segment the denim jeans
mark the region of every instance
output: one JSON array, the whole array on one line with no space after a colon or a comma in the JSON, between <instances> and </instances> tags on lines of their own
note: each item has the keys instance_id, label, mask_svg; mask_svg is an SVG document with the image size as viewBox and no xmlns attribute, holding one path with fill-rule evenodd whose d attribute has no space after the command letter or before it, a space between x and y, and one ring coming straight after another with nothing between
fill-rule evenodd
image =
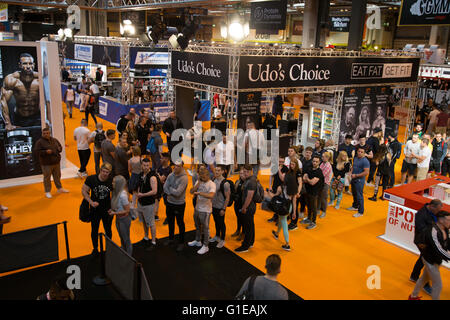
<instances>
[{"instance_id":1,"label":"denim jeans","mask_svg":"<svg viewBox=\"0 0 450 320\"><path fill-rule=\"evenodd\" d=\"M353 179L351 182L352 191L353 199L353 205L351 205L355 208L358 208L358 213L363 214L364 212L364 204L363 191L365 183L365 179L364 178L360 178L358 179Z\"/></svg>"}]
</instances>

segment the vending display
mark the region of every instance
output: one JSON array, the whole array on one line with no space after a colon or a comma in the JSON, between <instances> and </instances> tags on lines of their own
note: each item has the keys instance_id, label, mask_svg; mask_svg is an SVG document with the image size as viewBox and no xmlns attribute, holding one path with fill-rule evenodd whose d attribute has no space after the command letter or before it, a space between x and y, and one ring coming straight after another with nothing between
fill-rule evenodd
<instances>
[{"instance_id":1,"label":"vending display","mask_svg":"<svg viewBox=\"0 0 450 320\"><path fill-rule=\"evenodd\" d=\"M308 137L312 139L322 139L326 140L331 139L333 132L333 112L331 106L310 102L311 111L310 112L310 126L309 130Z\"/></svg>"},{"instance_id":2,"label":"vending display","mask_svg":"<svg viewBox=\"0 0 450 320\"><path fill-rule=\"evenodd\" d=\"M322 139L327 140L331 139L332 135L333 114L333 112L332 111L324 110L323 109L322 118L322 131L320 137Z\"/></svg>"}]
</instances>

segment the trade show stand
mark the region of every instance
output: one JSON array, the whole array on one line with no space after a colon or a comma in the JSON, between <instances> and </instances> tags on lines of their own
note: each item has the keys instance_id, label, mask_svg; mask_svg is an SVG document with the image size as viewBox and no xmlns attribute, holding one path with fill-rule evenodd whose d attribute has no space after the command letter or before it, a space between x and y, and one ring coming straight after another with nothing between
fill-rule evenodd
<instances>
[{"instance_id":1,"label":"trade show stand","mask_svg":"<svg viewBox=\"0 0 450 320\"><path fill-rule=\"evenodd\" d=\"M139 113L139 110L153 106L155 111L156 116L159 121L163 121L167 116L169 107L167 102L155 103L150 103L127 105L122 104L119 100L112 97L106 96L99 96L99 112L98 116L103 119L109 122L113 123L117 123L121 115L123 115L129 112L130 108L135 108L136 112ZM79 94L75 92L75 101L74 106L79 109L81 101ZM67 83L61 83L61 88L62 96L63 98L67 88Z\"/></svg>"},{"instance_id":2,"label":"trade show stand","mask_svg":"<svg viewBox=\"0 0 450 320\"><path fill-rule=\"evenodd\" d=\"M440 184L450 184L450 178L441 176L436 176L432 178L404 185L386 190L383 195L384 199L389 201L389 207L386 222L385 233L380 238L400 247L416 254L420 254L414 242L415 215L423 206L435 198L442 198L436 194L436 186ZM450 211L450 201L443 201L443 210ZM447 267L450 268L450 264L443 264Z\"/></svg>"}]
</instances>

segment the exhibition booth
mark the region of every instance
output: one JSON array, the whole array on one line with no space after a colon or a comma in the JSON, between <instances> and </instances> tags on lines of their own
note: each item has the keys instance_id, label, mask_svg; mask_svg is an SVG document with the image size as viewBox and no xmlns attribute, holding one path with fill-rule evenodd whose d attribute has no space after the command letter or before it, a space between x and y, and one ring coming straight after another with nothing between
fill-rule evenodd
<instances>
[{"instance_id":1,"label":"exhibition booth","mask_svg":"<svg viewBox=\"0 0 450 320\"><path fill-rule=\"evenodd\" d=\"M417 83L417 78L420 62L419 54L400 51L364 52L306 49L302 50L292 47L213 45L192 45L183 51L170 49L171 56L169 84L174 86L175 93L174 97L177 115L189 125L192 121L193 108L191 102L195 91L204 91L214 94L226 95L229 101L225 116L227 129L245 128L245 120L250 117L258 124L264 111L271 113L270 105L274 97L281 96L285 101L291 96L291 103L284 104L283 117L277 122L280 133L280 155L287 154L288 145L312 145L317 138L333 140L334 144L341 143L346 134L351 134L356 141L360 134L371 135L376 126L385 130L398 130L398 124L389 123L387 116L387 104L392 91L398 88L406 88L410 90L412 99L407 118L407 134L413 129ZM265 110L262 110L262 102L265 97ZM288 137L287 142L283 144L283 137Z\"/></svg>"},{"instance_id":2,"label":"exhibition booth","mask_svg":"<svg viewBox=\"0 0 450 320\"><path fill-rule=\"evenodd\" d=\"M450 178L441 176L435 176L435 177L386 190L383 195L384 199L389 201L389 205L388 214L386 220L385 234L379 237L380 238L411 252L419 254L417 247L414 243L414 236L415 216L418 210L419 210L432 199L440 199L443 203L443 210L450 212ZM450 268L450 263L443 263L446 267Z\"/></svg>"}]
</instances>

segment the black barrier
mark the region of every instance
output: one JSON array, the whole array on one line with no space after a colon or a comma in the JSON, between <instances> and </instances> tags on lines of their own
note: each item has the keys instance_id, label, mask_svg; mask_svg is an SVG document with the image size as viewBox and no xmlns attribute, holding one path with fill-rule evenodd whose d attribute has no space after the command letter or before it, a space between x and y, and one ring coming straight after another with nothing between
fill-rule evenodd
<instances>
[{"instance_id":1,"label":"black barrier","mask_svg":"<svg viewBox=\"0 0 450 320\"><path fill-rule=\"evenodd\" d=\"M59 260L58 239L58 232L57 227L60 223L50 225L21 231L0 235L0 273L7 272L15 270L34 266L57 261ZM68 243L66 222L63 222L65 230L65 239L67 256L67 260L70 260L69 247Z\"/></svg>"},{"instance_id":2,"label":"black barrier","mask_svg":"<svg viewBox=\"0 0 450 320\"><path fill-rule=\"evenodd\" d=\"M100 239L105 238L105 246L104 259L101 260L102 275L95 278L97 279L103 277L106 281L110 280L113 285L124 298L128 300L152 300L152 296L150 290L146 277L141 264L137 261L105 235L103 233L99 235Z\"/></svg>"}]
</instances>

